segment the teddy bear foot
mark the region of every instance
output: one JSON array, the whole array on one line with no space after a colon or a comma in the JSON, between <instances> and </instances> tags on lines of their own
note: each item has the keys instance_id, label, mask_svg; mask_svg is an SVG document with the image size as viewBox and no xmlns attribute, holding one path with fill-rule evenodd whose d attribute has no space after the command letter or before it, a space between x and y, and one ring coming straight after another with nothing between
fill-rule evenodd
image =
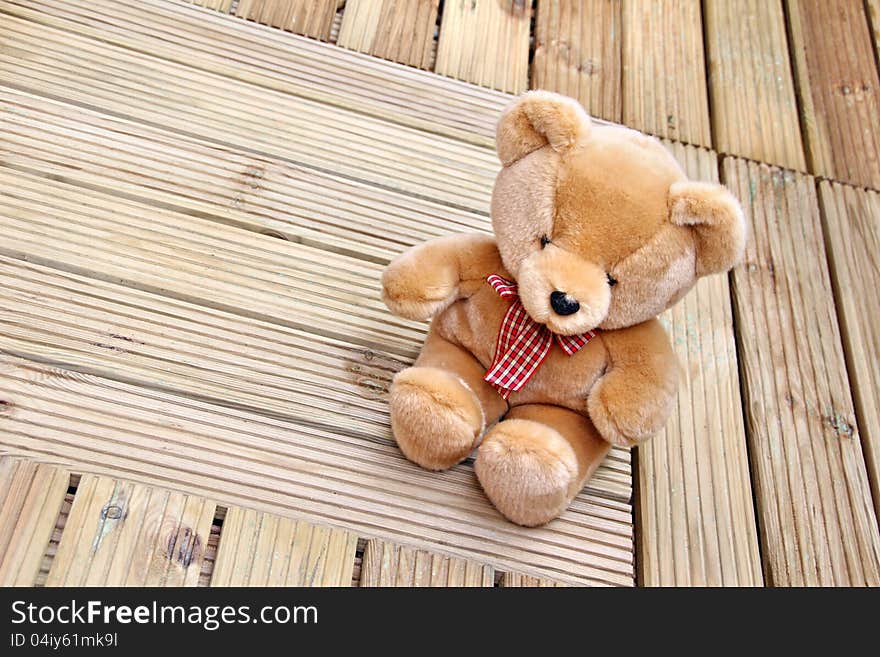
<instances>
[{"instance_id":1,"label":"teddy bear foot","mask_svg":"<svg viewBox=\"0 0 880 657\"><path fill-rule=\"evenodd\" d=\"M442 470L451 467L467 457L478 441L484 429L484 414L478 398L458 376L441 369L430 367L412 367L399 372L392 383L389 400L393 433L400 448L408 459L429 470Z\"/></svg>"},{"instance_id":2,"label":"teddy bear foot","mask_svg":"<svg viewBox=\"0 0 880 657\"><path fill-rule=\"evenodd\" d=\"M496 508L511 521L524 526L543 525L561 514L578 491L578 462L573 448L555 429L535 421L520 419L508 419L497 424L486 437L480 447L475 464L476 474L485 492Z\"/></svg>"}]
</instances>

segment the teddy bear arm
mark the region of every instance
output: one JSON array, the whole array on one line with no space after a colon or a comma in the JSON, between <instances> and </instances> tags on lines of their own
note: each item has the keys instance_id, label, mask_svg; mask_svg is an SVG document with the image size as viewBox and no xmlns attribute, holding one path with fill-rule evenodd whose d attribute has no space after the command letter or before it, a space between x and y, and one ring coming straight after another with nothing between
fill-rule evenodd
<instances>
[{"instance_id":1,"label":"teddy bear arm","mask_svg":"<svg viewBox=\"0 0 880 657\"><path fill-rule=\"evenodd\" d=\"M672 410L678 383L678 362L664 330L658 320L651 320L640 325L603 334L608 357L606 372L596 383L590 392L587 403L589 415L600 434L610 443L621 446L632 446L649 438L663 428Z\"/></svg>"},{"instance_id":2,"label":"teddy bear arm","mask_svg":"<svg viewBox=\"0 0 880 657\"><path fill-rule=\"evenodd\" d=\"M409 249L389 264L382 275L382 298L391 311L398 315L411 319L424 320L437 314L459 299L468 297L480 286L491 271L500 261L494 239L490 236L477 234L462 234L433 239Z\"/></svg>"}]
</instances>

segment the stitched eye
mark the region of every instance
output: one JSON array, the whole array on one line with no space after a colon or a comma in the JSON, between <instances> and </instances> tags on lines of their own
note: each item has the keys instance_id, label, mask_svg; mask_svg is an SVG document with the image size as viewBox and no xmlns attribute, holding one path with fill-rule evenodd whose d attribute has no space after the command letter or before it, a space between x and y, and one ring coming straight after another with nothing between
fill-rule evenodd
<instances>
[{"instance_id":1,"label":"stitched eye","mask_svg":"<svg viewBox=\"0 0 880 657\"><path fill-rule=\"evenodd\" d=\"M614 287L618 283L617 279L613 277L609 272L608 274L606 274L609 287Z\"/></svg>"},{"instance_id":2,"label":"stitched eye","mask_svg":"<svg viewBox=\"0 0 880 657\"><path fill-rule=\"evenodd\" d=\"M546 247L551 241L549 237L547 235L543 235L540 240L541 247L542 249Z\"/></svg>"}]
</instances>

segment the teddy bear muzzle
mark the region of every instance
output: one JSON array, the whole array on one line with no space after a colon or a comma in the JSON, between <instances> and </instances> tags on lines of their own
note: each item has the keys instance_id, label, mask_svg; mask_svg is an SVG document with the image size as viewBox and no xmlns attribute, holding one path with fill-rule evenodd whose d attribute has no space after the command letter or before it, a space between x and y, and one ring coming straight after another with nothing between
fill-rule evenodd
<instances>
[{"instance_id":1,"label":"teddy bear muzzle","mask_svg":"<svg viewBox=\"0 0 880 657\"><path fill-rule=\"evenodd\" d=\"M604 320L610 305L610 290L604 269L564 249L548 247L531 255L524 260L516 273L521 300L527 312L534 321L545 325L554 333L562 335L576 335L593 329Z\"/></svg>"}]
</instances>

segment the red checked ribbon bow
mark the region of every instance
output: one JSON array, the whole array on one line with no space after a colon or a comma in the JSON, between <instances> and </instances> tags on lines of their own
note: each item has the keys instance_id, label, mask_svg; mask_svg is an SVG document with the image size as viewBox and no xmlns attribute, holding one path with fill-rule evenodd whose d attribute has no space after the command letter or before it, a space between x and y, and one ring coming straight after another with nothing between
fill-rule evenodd
<instances>
[{"instance_id":1,"label":"red checked ribbon bow","mask_svg":"<svg viewBox=\"0 0 880 657\"><path fill-rule=\"evenodd\" d=\"M504 400L523 387L547 357L555 340L568 356L572 356L588 343L596 335L595 331L569 336L554 334L549 328L536 322L529 316L520 300L517 284L494 274L488 277L488 282L502 298L514 300L503 319L497 342L494 361L484 377L499 393Z\"/></svg>"}]
</instances>

